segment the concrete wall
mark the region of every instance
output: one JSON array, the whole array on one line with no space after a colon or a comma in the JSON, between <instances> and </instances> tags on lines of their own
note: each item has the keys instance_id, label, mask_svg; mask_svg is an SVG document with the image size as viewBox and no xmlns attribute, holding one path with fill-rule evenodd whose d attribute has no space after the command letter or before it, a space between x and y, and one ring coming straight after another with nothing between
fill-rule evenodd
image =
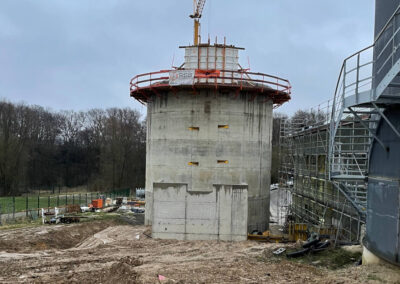
<instances>
[{"instance_id":1,"label":"concrete wall","mask_svg":"<svg viewBox=\"0 0 400 284\"><path fill-rule=\"evenodd\" d=\"M196 94L190 91L179 91L175 93L162 94L154 97L152 102L148 104L147 127L146 194L146 214L145 223L151 226L153 207L153 183L186 184L188 193L214 193L214 184L237 185L248 185L248 231L268 229L270 172L271 164L272 101L249 100L252 96L241 94L235 99L236 93L223 93L213 90L197 90ZM218 163L219 159L228 163ZM191 161L199 165L189 165Z\"/></svg>"},{"instance_id":2,"label":"concrete wall","mask_svg":"<svg viewBox=\"0 0 400 284\"><path fill-rule=\"evenodd\" d=\"M247 239L247 186L217 185L213 185L213 192L189 192L186 184L177 184L155 183L153 186L153 201L154 199L152 226L152 236L155 238L189 240L215 240L238 241Z\"/></svg>"}]
</instances>

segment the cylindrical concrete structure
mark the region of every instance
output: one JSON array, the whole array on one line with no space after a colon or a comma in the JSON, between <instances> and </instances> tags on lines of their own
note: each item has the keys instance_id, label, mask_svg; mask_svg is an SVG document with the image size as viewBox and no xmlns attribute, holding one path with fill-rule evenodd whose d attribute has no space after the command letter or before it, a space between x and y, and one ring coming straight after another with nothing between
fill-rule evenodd
<instances>
[{"instance_id":1,"label":"cylindrical concrete structure","mask_svg":"<svg viewBox=\"0 0 400 284\"><path fill-rule=\"evenodd\" d=\"M230 45L202 45L185 47L185 63L177 70L165 70L136 76L131 81L131 95L139 101L147 104L146 208L145 225L152 225L152 233L155 238L194 239L247 240L247 233L254 230L261 231L268 229L269 217L269 195L271 164L272 108L289 100L291 87L288 81L271 75L249 72L240 68L238 61L238 48Z\"/></svg>"},{"instance_id":2,"label":"cylindrical concrete structure","mask_svg":"<svg viewBox=\"0 0 400 284\"><path fill-rule=\"evenodd\" d=\"M188 90L183 90L176 93L170 92L154 99L148 106L147 119L146 193L146 224L151 224L153 200L153 183L188 184L188 191L195 192L213 192L213 186L220 184L231 185L248 185L248 231L256 230L263 231L268 228L269 212L269 197L271 158L272 108L272 100L266 101L262 98L251 101L244 94L234 99L235 92L222 93L215 90L201 90L195 95Z\"/></svg>"}]
</instances>

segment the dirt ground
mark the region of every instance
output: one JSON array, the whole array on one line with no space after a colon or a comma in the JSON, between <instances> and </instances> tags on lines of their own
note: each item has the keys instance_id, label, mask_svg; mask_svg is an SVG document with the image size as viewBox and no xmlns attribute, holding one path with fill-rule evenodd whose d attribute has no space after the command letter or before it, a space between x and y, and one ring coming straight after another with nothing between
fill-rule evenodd
<instances>
[{"instance_id":1,"label":"dirt ground","mask_svg":"<svg viewBox=\"0 0 400 284\"><path fill-rule=\"evenodd\" d=\"M0 283L26 282L31 283L153 283L400 283L400 271L396 268L384 266L356 266L352 264L340 269L334 270L299 261L292 261L282 257L276 257L272 253L277 247L290 247L294 244L257 243L252 241L236 242L157 240L149 237L150 229L129 218L130 224L118 222L114 220L96 221L78 224L44 226L0 231ZM166 280L158 281L158 275L166 276Z\"/></svg>"}]
</instances>

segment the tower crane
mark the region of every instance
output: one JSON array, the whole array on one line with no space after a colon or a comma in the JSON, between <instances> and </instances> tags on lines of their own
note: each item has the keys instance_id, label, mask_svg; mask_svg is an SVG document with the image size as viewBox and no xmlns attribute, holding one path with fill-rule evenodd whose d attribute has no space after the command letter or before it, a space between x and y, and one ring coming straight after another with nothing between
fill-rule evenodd
<instances>
[{"instance_id":1,"label":"tower crane","mask_svg":"<svg viewBox=\"0 0 400 284\"><path fill-rule=\"evenodd\" d=\"M200 25L200 19L202 15L202 13L206 0L193 0L194 10L194 11L193 15L190 15L190 18L194 19L194 45L199 45L200 33L199 35Z\"/></svg>"}]
</instances>

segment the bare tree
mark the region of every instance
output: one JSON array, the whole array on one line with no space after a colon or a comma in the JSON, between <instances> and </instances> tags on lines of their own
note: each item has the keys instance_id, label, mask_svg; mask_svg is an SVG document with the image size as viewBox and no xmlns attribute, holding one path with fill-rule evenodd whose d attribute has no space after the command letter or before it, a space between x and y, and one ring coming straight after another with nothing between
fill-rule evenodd
<instances>
[{"instance_id":1,"label":"bare tree","mask_svg":"<svg viewBox=\"0 0 400 284\"><path fill-rule=\"evenodd\" d=\"M30 189L43 187L87 185L89 187L104 190L114 188L143 186L145 173L145 124L141 121L139 112L129 109L120 109L114 108L105 110L95 109L85 112L64 111L55 113L38 106L15 105L4 101L0 103L0 195L16 195L20 192L19 188Z\"/></svg>"}]
</instances>

